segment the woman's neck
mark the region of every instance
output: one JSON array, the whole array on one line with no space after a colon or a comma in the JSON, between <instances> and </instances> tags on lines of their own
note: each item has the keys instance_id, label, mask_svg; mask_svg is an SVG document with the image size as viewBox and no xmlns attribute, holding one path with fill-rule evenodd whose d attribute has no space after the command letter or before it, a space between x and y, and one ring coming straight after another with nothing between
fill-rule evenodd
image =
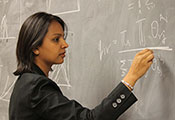
<instances>
[{"instance_id":1,"label":"woman's neck","mask_svg":"<svg viewBox=\"0 0 175 120\"><path fill-rule=\"evenodd\" d=\"M45 64L44 63L35 61L35 63L44 73L48 78L49 71L51 70L51 65Z\"/></svg>"}]
</instances>

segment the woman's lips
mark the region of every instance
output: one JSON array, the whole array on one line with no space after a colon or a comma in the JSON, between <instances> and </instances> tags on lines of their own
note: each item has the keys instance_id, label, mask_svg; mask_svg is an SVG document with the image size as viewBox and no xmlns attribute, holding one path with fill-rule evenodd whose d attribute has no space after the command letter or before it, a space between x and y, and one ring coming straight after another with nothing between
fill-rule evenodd
<instances>
[{"instance_id":1,"label":"woman's lips","mask_svg":"<svg viewBox=\"0 0 175 120\"><path fill-rule=\"evenodd\" d=\"M65 57L66 52L64 52L60 54L61 57Z\"/></svg>"}]
</instances>

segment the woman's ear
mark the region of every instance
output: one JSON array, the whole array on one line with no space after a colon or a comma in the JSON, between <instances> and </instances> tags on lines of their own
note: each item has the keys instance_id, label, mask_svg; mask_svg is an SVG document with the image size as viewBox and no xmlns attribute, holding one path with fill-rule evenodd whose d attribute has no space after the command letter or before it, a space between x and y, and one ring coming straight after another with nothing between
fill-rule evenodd
<instances>
[{"instance_id":1,"label":"woman's ear","mask_svg":"<svg viewBox=\"0 0 175 120\"><path fill-rule=\"evenodd\" d=\"M33 52L37 57L39 54L39 49L37 48L36 47L33 51Z\"/></svg>"}]
</instances>

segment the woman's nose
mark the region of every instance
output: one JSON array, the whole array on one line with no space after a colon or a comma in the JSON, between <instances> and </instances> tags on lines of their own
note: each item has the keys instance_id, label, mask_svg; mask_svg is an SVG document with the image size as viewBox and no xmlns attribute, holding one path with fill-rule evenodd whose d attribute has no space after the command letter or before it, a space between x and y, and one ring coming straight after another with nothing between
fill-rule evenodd
<instances>
[{"instance_id":1,"label":"woman's nose","mask_svg":"<svg viewBox=\"0 0 175 120\"><path fill-rule=\"evenodd\" d=\"M62 48L68 48L69 46L65 40L64 39L62 46Z\"/></svg>"}]
</instances>

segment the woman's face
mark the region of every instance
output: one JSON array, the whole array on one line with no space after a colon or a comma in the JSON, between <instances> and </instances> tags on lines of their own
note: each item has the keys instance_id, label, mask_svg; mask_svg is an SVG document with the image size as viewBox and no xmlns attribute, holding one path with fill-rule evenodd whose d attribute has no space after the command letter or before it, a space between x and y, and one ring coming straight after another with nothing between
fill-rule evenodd
<instances>
[{"instance_id":1,"label":"woman's face","mask_svg":"<svg viewBox=\"0 0 175 120\"><path fill-rule=\"evenodd\" d=\"M35 58L35 62L40 63L38 64L48 65L50 66L54 64L60 64L64 62L64 59L66 51L65 50L68 46L68 45L64 39L64 32L62 26L56 21L52 21L49 26L48 31L43 40L43 42L41 46L34 50L34 52L37 56Z\"/></svg>"}]
</instances>

